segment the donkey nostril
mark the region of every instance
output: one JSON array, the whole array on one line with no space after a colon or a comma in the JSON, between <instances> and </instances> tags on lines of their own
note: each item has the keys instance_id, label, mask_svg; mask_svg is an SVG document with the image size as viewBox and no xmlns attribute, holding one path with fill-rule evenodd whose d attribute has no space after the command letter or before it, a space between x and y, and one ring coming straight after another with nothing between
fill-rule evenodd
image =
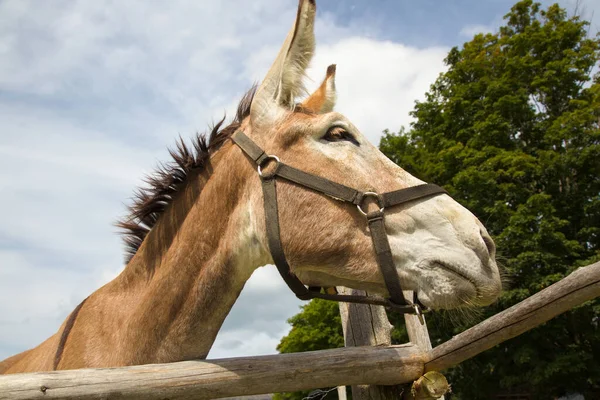
<instances>
[{"instance_id":1,"label":"donkey nostril","mask_svg":"<svg viewBox=\"0 0 600 400\"><path fill-rule=\"evenodd\" d=\"M487 232L480 230L480 233L484 243L487 249L488 253L491 258L495 258L495 255L496 247L494 242Z\"/></svg>"}]
</instances>

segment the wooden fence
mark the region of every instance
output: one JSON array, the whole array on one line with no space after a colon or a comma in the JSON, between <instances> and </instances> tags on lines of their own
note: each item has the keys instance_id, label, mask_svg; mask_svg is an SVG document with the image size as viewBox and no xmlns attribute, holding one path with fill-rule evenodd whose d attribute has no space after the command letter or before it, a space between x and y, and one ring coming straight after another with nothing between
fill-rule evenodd
<instances>
[{"instance_id":1,"label":"wooden fence","mask_svg":"<svg viewBox=\"0 0 600 400\"><path fill-rule=\"evenodd\" d=\"M412 382L428 371L439 371L455 365L489 348L535 327L568 310L600 295L600 262L576 270L569 276L512 307L459 334L450 340L428 351L414 344L379 347L350 347L339 349L290 354L157 364L117 368L88 369L8 375L0 376L0 399L15 400L28 399L206 399L347 385L392 385Z\"/></svg>"}]
</instances>

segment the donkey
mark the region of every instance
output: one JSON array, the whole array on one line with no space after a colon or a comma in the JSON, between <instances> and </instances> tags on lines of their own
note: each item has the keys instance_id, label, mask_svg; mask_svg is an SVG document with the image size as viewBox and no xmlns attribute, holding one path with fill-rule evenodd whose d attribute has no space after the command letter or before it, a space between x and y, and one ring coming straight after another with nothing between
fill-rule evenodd
<instances>
[{"instance_id":1,"label":"donkey","mask_svg":"<svg viewBox=\"0 0 600 400\"><path fill-rule=\"evenodd\" d=\"M346 117L333 111L335 100L335 66L331 66L319 88L299 104L295 101L304 90L302 80L315 48L314 25L316 7L315 0L300 0L296 20L280 51L261 85L243 96L233 123L225 127L222 121L215 126L207 139L199 135L191 148L180 142L171 153L174 162L149 178L150 188L138 191L128 217L120 222L128 247L127 265L119 276L90 295L61 326L57 333L36 347L0 362L0 373L10 373L172 362L206 357L225 318L255 268L275 262L269 242L261 182L249 153L234 142L239 131L255 146L274 156L287 164L315 176L370 192L382 193L424 184L394 164L372 145ZM434 310L491 304L501 292L500 275L495 260L495 245L479 220L445 193L415 199L386 210L384 222L394 278L406 289L415 292L420 304ZM292 274L307 286L345 286L390 296L379 263L361 207L315 191L283 178L277 184L279 242ZM260 164L267 172L278 166ZM367 212L378 204L361 205Z\"/></svg>"}]
</instances>

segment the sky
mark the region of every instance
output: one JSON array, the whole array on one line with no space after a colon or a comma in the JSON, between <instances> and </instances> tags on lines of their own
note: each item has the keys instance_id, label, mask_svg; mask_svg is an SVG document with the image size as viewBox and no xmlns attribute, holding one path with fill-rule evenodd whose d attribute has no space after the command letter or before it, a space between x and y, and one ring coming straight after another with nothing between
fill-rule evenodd
<instances>
[{"instance_id":1,"label":"sky","mask_svg":"<svg viewBox=\"0 0 600 400\"><path fill-rule=\"evenodd\" d=\"M55 332L74 307L89 294L118 275L123 268L123 244L113 224L123 214L134 190L160 161L169 161L167 149L179 135L187 139L234 110L242 94L266 73L294 19L297 4L296 0L193 0L149 1L0 0L0 231L0 359L35 346ZM338 110L346 115L376 145L384 129L395 131L411 122L410 111L444 69L443 59L450 48L461 45L476 33L496 30L514 2L503 0L367 0L345 1L317 0L316 53L308 73L308 88L316 88L329 64L337 63ZM296 299L271 265L256 270L226 320L208 357L215 358L276 353L276 346L291 327L285 321L298 312L302 302ZM582 0L579 9L592 23L592 31L599 31L595 10L600 12L600 0ZM576 0L558 2L573 12Z\"/></svg>"}]
</instances>

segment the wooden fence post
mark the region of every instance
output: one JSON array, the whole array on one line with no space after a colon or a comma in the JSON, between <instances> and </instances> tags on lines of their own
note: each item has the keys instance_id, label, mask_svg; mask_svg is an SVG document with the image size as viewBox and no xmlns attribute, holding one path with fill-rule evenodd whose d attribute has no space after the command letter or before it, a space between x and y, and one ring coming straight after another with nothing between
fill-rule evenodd
<instances>
[{"instance_id":1,"label":"wooden fence post","mask_svg":"<svg viewBox=\"0 0 600 400\"><path fill-rule=\"evenodd\" d=\"M346 347L355 346L389 346L391 343L391 334L392 326L389 321L384 307L372 305L347 303L339 303L342 325ZM403 387L398 385L394 386L356 385L352 387L352 396L353 400L396 400L401 398ZM343 287L337 287L339 294L366 295L364 291L350 289Z\"/></svg>"},{"instance_id":2,"label":"wooden fence post","mask_svg":"<svg viewBox=\"0 0 600 400\"><path fill-rule=\"evenodd\" d=\"M391 342L391 334L392 326L389 321L384 307L372 305L345 303L339 303L342 325L346 347L353 346L389 346ZM354 400L378 400L397 399L401 398L404 387L399 385L392 386L358 385L352 387L352 396ZM424 352L429 352L432 348L426 324L421 324L417 316L410 314L405 314L405 323L410 342ZM343 287L337 287L339 294L366 295L365 291L356 290ZM412 298L412 292L406 290L404 298ZM444 396L439 399L444 400Z\"/></svg>"},{"instance_id":3,"label":"wooden fence post","mask_svg":"<svg viewBox=\"0 0 600 400\"><path fill-rule=\"evenodd\" d=\"M424 352L428 352L432 350L432 346L427 327L426 322L422 324L417 316L413 314L405 314L404 317L407 331L410 342ZM404 291L404 298L413 299L413 291ZM439 400L444 400L444 395L438 399ZM422 315L423 321L425 321L425 315Z\"/></svg>"}]
</instances>

